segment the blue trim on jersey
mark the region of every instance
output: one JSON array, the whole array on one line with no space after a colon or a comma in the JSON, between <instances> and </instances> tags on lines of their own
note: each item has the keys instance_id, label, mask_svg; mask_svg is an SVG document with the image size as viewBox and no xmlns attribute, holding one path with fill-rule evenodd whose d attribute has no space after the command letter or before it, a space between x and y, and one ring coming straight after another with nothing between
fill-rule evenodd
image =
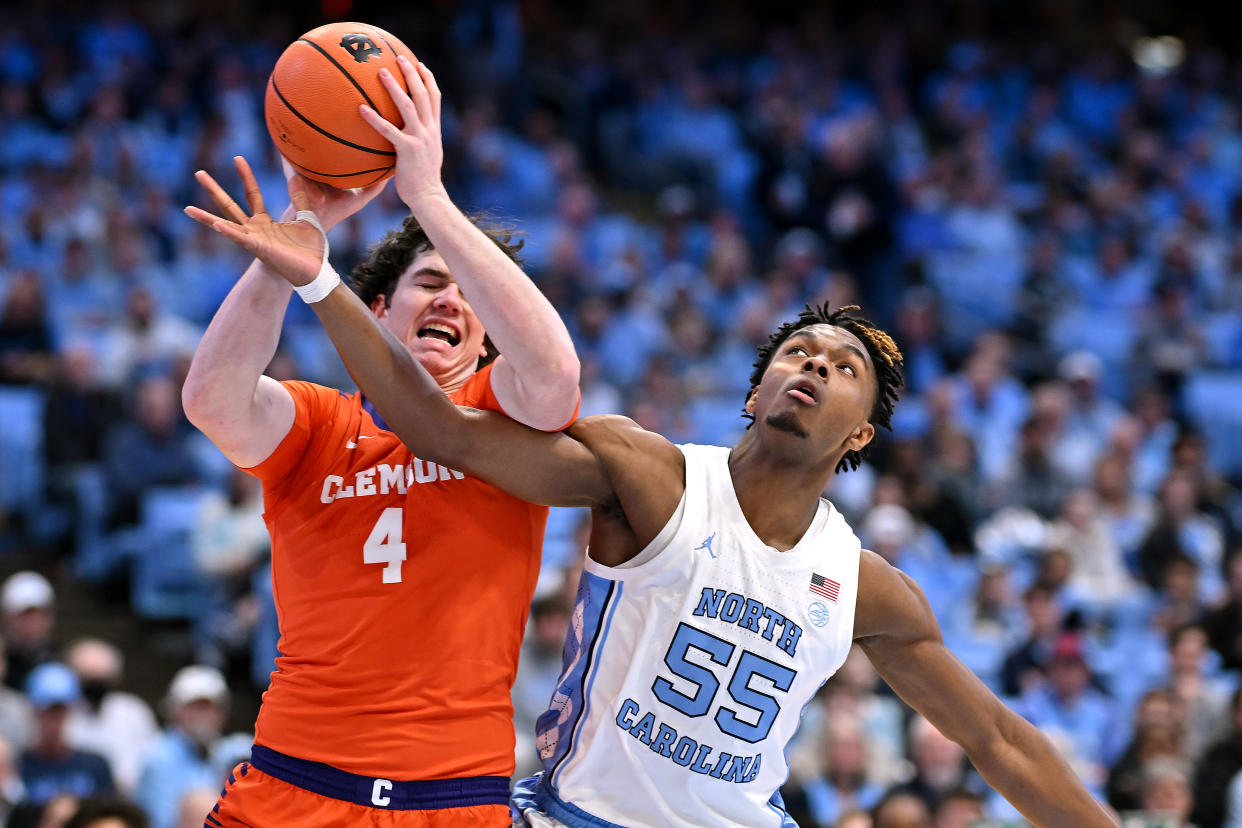
<instances>
[{"instance_id":1,"label":"blue trim on jersey","mask_svg":"<svg viewBox=\"0 0 1242 828\"><path fill-rule=\"evenodd\" d=\"M577 598L563 652L563 669L548 709L538 717L536 728L536 742L539 746L545 771L551 774L565 758L571 748L576 727L583 717L588 676L594 657L596 642L605 626L604 621L617 583L584 571L580 579ZM543 755L550 745L552 755Z\"/></svg>"},{"instance_id":2,"label":"blue trim on jersey","mask_svg":"<svg viewBox=\"0 0 1242 828\"><path fill-rule=\"evenodd\" d=\"M557 820L570 828L623 828L625 827L593 815L572 804L560 799L545 784L546 774L539 774L522 780L514 785L511 806L511 814L518 818L528 811L540 812ZM529 824L527 819L514 820L517 825Z\"/></svg>"},{"instance_id":3,"label":"blue trim on jersey","mask_svg":"<svg viewBox=\"0 0 1242 828\"><path fill-rule=\"evenodd\" d=\"M362 399L361 404L362 409L370 414L376 426L382 430L391 432L391 430L385 421L379 413L372 402L360 393Z\"/></svg>"},{"instance_id":4,"label":"blue trim on jersey","mask_svg":"<svg viewBox=\"0 0 1242 828\"><path fill-rule=\"evenodd\" d=\"M778 788L766 804L773 809L781 818L780 828L800 828L797 824L785 809L785 804Z\"/></svg>"},{"instance_id":5,"label":"blue trim on jersey","mask_svg":"<svg viewBox=\"0 0 1242 828\"><path fill-rule=\"evenodd\" d=\"M598 655L602 651L611 625L611 621L623 590L624 583L617 581L609 581L584 571L584 578L588 576L608 584L608 591L604 599L606 616L601 633L593 641L584 666L585 673L584 680L585 689L583 693L581 707L576 720L571 726L569 747L562 759L549 774L549 787L552 792L556 790L560 773L569 763L579 746L578 733L588 717L591 691L595 678L598 674Z\"/></svg>"}]
</instances>

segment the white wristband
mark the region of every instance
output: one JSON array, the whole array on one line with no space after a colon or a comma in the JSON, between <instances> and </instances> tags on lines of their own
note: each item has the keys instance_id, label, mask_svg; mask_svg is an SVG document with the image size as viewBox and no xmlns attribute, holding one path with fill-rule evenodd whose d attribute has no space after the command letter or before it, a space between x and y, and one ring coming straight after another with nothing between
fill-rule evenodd
<instances>
[{"instance_id":1,"label":"white wristband","mask_svg":"<svg viewBox=\"0 0 1242 828\"><path fill-rule=\"evenodd\" d=\"M305 303L311 304L322 301L341 281L340 277L331 266L328 261L329 248L326 235L314 212L306 210L298 210L295 215L295 221L305 221L315 227L324 237L324 248L320 271L312 282L302 286L293 286L295 290Z\"/></svg>"}]
</instances>

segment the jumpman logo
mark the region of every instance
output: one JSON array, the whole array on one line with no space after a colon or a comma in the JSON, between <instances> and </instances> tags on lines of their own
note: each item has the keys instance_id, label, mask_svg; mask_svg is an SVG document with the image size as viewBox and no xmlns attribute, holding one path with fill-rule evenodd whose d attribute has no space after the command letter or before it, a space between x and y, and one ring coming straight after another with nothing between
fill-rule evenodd
<instances>
[{"instance_id":1,"label":"jumpman logo","mask_svg":"<svg viewBox=\"0 0 1242 828\"><path fill-rule=\"evenodd\" d=\"M712 544L717 533L713 531L712 535L705 539L703 543L698 547L696 547L694 551L705 549L708 551L712 558L716 557L712 549Z\"/></svg>"}]
</instances>

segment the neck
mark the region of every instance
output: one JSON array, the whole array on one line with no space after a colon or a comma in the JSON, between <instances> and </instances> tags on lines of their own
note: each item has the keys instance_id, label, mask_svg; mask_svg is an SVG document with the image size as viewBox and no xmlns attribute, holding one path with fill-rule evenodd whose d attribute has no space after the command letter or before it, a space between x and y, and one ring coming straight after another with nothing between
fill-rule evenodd
<instances>
[{"instance_id":1,"label":"neck","mask_svg":"<svg viewBox=\"0 0 1242 828\"><path fill-rule=\"evenodd\" d=\"M50 760L57 760L69 755L70 751L66 744L58 737L48 737L37 741L33 752L40 757Z\"/></svg>"},{"instance_id":2,"label":"neck","mask_svg":"<svg viewBox=\"0 0 1242 828\"><path fill-rule=\"evenodd\" d=\"M459 390L478 370L477 362L465 364L444 375L433 375L436 382L447 396L451 396Z\"/></svg>"},{"instance_id":3,"label":"neck","mask_svg":"<svg viewBox=\"0 0 1242 828\"><path fill-rule=\"evenodd\" d=\"M729 467L733 484L744 516L758 537L765 543L782 551L792 548L809 528L818 507L820 495L833 475L839 457L829 457L814 465L805 465L805 455L794 452L774 452L760 433L761 425L755 425L748 431L730 453Z\"/></svg>"}]
</instances>

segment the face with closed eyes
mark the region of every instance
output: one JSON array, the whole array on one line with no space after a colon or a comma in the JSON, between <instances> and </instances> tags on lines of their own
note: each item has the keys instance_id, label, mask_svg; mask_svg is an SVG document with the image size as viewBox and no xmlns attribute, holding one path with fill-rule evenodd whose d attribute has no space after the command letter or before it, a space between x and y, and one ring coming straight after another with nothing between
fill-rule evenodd
<instances>
[{"instance_id":1,"label":"face with closed eyes","mask_svg":"<svg viewBox=\"0 0 1242 828\"><path fill-rule=\"evenodd\" d=\"M444 389L455 389L476 371L479 358L486 354L484 343L485 331L439 253L432 249L419 253L398 279L390 297L380 294L370 308Z\"/></svg>"},{"instance_id":2,"label":"face with closed eyes","mask_svg":"<svg viewBox=\"0 0 1242 828\"><path fill-rule=\"evenodd\" d=\"M874 428L869 421L878 391L875 369L865 346L856 336L843 328L825 324L815 324L794 332L776 347L761 382L748 399L746 410L755 416L755 423L766 430L806 445L803 450L816 456L839 454L864 448L874 436Z\"/></svg>"}]
</instances>

